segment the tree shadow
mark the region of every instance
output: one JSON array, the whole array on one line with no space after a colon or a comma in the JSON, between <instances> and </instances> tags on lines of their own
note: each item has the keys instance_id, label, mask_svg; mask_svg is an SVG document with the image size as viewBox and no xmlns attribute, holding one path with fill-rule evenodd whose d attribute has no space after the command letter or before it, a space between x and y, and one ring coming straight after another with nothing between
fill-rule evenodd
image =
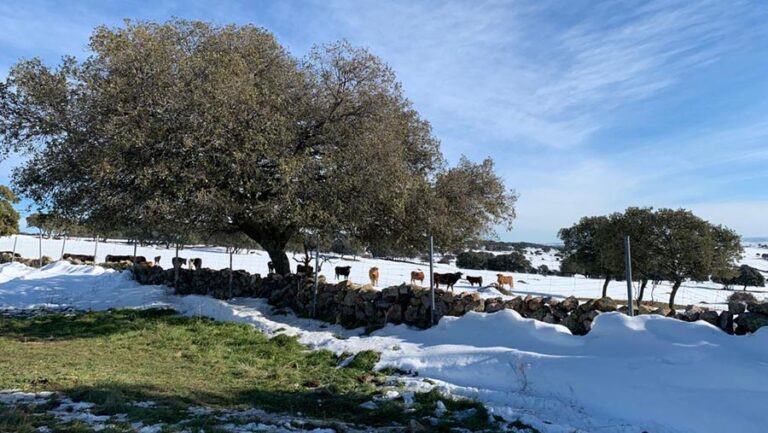
<instances>
[{"instance_id":1,"label":"tree shadow","mask_svg":"<svg viewBox=\"0 0 768 433\"><path fill-rule=\"evenodd\" d=\"M87 312L74 314L56 313L21 319L10 317L0 317L0 336L11 338L21 341L44 341L74 339L97 338L128 332L145 327L151 322L161 321L171 323L189 319L183 318L171 309L156 309L136 310L122 309L103 312Z\"/></svg>"}]
</instances>

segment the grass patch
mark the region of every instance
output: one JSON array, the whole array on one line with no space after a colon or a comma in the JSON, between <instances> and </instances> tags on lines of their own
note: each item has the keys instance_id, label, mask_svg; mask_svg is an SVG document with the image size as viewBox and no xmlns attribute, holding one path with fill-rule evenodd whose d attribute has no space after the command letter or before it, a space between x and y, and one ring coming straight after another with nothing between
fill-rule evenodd
<instances>
[{"instance_id":1,"label":"grass patch","mask_svg":"<svg viewBox=\"0 0 768 433\"><path fill-rule=\"evenodd\" d=\"M190 418L187 407L204 406L216 409L244 409L256 407L272 412L300 414L320 419L336 420L374 426L396 423L406 424L411 419L432 413L439 395L431 393L418 395L415 410L406 411L401 401L382 402L377 409L365 410L358 406L381 392L375 385L384 375L371 371L380 354L370 351L360 352L346 368L337 368L341 358L328 351L309 351L293 337L278 335L270 339L248 326L199 318L182 317L169 310L119 310L30 318L0 318L0 389L19 388L28 391L59 391L78 401L96 403L93 414L127 414L129 420L147 423L175 423ZM476 420L464 420L462 425L483 428L489 427L488 416L481 404L442 399L450 411L459 411L466 406L476 407L478 414ZM24 413L17 411L1 416L6 424L0 424L0 431L26 431ZM135 402L154 401L154 407L137 407Z\"/></svg>"}]
</instances>

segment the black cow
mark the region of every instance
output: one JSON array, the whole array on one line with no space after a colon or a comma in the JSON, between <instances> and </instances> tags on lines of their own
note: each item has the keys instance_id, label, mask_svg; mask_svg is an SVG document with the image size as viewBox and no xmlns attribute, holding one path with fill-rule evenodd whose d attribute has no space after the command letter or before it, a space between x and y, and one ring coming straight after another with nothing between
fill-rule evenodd
<instances>
[{"instance_id":1,"label":"black cow","mask_svg":"<svg viewBox=\"0 0 768 433\"><path fill-rule=\"evenodd\" d=\"M173 258L172 259L172 264L173 268L180 268L186 265L187 263L187 258L175 257Z\"/></svg>"},{"instance_id":2,"label":"black cow","mask_svg":"<svg viewBox=\"0 0 768 433\"><path fill-rule=\"evenodd\" d=\"M130 255L108 255L104 258L106 263L118 263L127 261L130 262L134 262L134 256ZM135 263L147 262L146 258L143 256L135 256Z\"/></svg>"},{"instance_id":3,"label":"black cow","mask_svg":"<svg viewBox=\"0 0 768 433\"><path fill-rule=\"evenodd\" d=\"M340 275L341 276L342 276L346 279L348 279L350 274L351 268L351 266L336 266L335 269L335 278L338 279Z\"/></svg>"},{"instance_id":4,"label":"black cow","mask_svg":"<svg viewBox=\"0 0 768 433\"><path fill-rule=\"evenodd\" d=\"M439 284L446 284L447 288L453 291L453 287L462 277L463 273L459 272L451 273L443 274L435 273L433 274L435 286L435 288L439 288Z\"/></svg>"},{"instance_id":5,"label":"black cow","mask_svg":"<svg viewBox=\"0 0 768 433\"><path fill-rule=\"evenodd\" d=\"M313 272L313 267L311 266L306 266L301 264L297 264L297 273L300 274L312 274Z\"/></svg>"},{"instance_id":6,"label":"black cow","mask_svg":"<svg viewBox=\"0 0 768 433\"><path fill-rule=\"evenodd\" d=\"M62 258L65 260L78 260L82 262L93 262L94 260L94 256L92 255L76 254L65 253Z\"/></svg>"}]
</instances>

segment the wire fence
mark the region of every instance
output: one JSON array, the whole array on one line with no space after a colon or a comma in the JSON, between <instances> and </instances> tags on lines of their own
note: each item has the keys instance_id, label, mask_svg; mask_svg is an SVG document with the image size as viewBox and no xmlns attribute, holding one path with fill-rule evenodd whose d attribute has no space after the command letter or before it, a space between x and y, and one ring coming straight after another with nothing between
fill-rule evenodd
<instances>
[{"instance_id":1,"label":"wire fence","mask_svg":"<svg viewBox=\"0 0 768 433\"><path fill-rule=\"evenodd\" d=\"M429 287L429 262L422 257L407 259L386 259L334 254L320 252L322 266L319 272L329 282L341 281L346 277L336 275L335 268L349 266L349 280L358 284L371 284L370 270L377 267L379 279L374 285L380 288L411 282L411 272L423 273L425 278L415 283ZM95 254L97 263L104 262L107 255L133 256L135 244L122 240L113 240L96 242L92 239L74 238L40 238L36 236L20 235L0 238L0 251L15 251L23 257L37 259L40 255L59 260L63 253L91 255ZM561 297L574 296L582 299L599 297L602 291L603 280L587 278L583 276L559 276L510 272L501 273L513 276L515 284L512 291L514 295L550 296ZM434 273L463 272L463 278L455 284L455 292L476 291L486 296L497 296L502 294L491 285L496 282L497 271L459 269L454 262L440 263L442 257L437 255L434 262ZM723 304L731 292L721 290L721 286L713 283L685 283L677 294L677 303L685 305L702 303ZM178 256L189 260L197 258L202 259L202 267L213 269L228 269L230 265L230 253L226 247L206 246L188 246L178 250ZM267 275L270 257L264 250L241 250L231 255L232 269ZM175 247L135 245L136 254L165 268L172 268L172 260L177 254ZM643 300L667 302L672 284L663 282L657 285L649 283ZM608 286L608 295L616 299L626 299L626 282L613 280ZM303 253L288 252L291 272L296 272L297 266L305 259ZM481 277L483 282L482 286L470 284L466 276ZM639 289L639 283L634 282L635 297ZM424 256L428 256L428 245L425 241ZM550 264L555 263L555 258L546 258ZM314 267L315 263L313 258L310 264Z\"/></svg>"}]
</instances>

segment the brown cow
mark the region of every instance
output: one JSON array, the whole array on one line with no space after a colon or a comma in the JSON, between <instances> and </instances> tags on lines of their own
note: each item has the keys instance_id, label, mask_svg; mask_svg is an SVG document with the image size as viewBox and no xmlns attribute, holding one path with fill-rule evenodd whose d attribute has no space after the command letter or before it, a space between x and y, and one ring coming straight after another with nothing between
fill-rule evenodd
<instances>
[{"instance_id":1,"label":"brown cow","mask_svg":"<svg viewBox=\"0 0 768 433\"><path fill-rule=\"evenodd\" d=\"M372 286L377 286L379 279L379 268L377 267L371 267L369 270L369 276L371 283Z\"/></svg>"},{"instance_id":2,"label":"brown cow","mask_svg":"<svg viewBox=\"0 0 768 433\"><path fill-rule=\"evenodd\" d=\"M419 281L422 285L425 278L425 275L423 271L419 270L417 271L411 271L411 284L414 284L415 281Z\"/></svg>"},{"instance_id":3,"label":"brown cow","mask_svg":"<svg viewBox=\"0 0 768 433\"><path fill-rule=\"evenodd\" d=\"M435 286L436 290L440 284L445 284L452 292L456 282L460 280L463 274L464 273L458 272L451 273L443 274L435 273L433 274Z\"/></svg>"},{"instance_id":4,"label":"brown cow","mask_svg":"<svg viewBox=\"0 0 768 433\"><path fill-rule=\"evenodd\" d=\"M336 266L335 269L335 277L338 281L339 277L339 276L343 276L346 279L348 279L350 274L351 268L351 266Z\"/></svg>"},{"instance_id":5,"label":"brown cow","mask_svg":"<svg viewBox=\"0 0 768 433\"><path fill-rule=\"evenodd\" d=\"M476 284L480 287L482 287L483 280L482 276L476 276L478 277L472 276L467 276L466 279L470 284L471 286L475 286L473 285Z\"/></svg>"},{"instance_id":6,"label":"brown cow","mask_svg":"<svg viewBox=\"0 0 768 433\"><path fill-rule=\"evenodd\" d=\"M497 283L500 287L504 288L504 285L508 285L510 289L514 289L514 285L513 276L506 276L501 274L497 274Z\"/></svg>"}]
</instances>

